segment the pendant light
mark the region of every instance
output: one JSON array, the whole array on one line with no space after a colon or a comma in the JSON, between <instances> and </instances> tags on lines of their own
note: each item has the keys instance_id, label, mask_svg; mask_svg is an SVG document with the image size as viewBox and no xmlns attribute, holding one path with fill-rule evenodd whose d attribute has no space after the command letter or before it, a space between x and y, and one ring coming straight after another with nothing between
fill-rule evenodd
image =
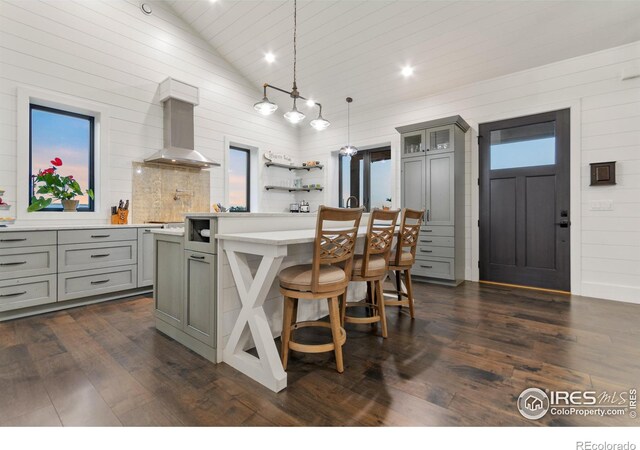
<instances>
[{"instance_id":1,"label":"pendant light","mask_svg":"<svg viewBox=\"0 0 640 450\"><path fill-rule=\"evenodd\" d=\"M340 154L346 156L352 156L358 153L358 149L350 144L350 105L353 101L352 97L346 97L347 106L348 118L347 131L347 145L342 147L339 151Z\"/></svg>"},{"instance_id":2,"label":"pendant light","mask_svg":"<svg viewBox=\"0 0 640 450\"><path fill-rule=\"evenodd\" d=\"M262 100L254 104L254 109L261 114L266 115L270 115L278 109L277 105L269 100L267 96L267 87L287 94L293 99L293 108L284 114L284 118L289 122L296 125L305 119L306 115L297 109L297 99L308 100L309 106L317 106L319 109L318 117L309 123L315 129L320 131L326 129L331 123L322 117L322 104L308 99L300 95L297 86L296 72L297 66L297 0L294 0L294 12L293 16L294 20L293 49L293 81L292 90L288 91L274 86L267 83L263 84L263 96Z\"/></svg>"}]
</instances>

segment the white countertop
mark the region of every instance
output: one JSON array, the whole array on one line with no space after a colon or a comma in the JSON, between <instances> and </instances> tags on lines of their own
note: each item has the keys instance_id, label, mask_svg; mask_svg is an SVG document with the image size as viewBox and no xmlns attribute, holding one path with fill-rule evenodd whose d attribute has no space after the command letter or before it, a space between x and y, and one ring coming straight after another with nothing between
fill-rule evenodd
<instances>
[{"instance_id":1,"label":"white countertop","mask_svg":"<svg viewBox=\"0 0 640 450\"><path fill-rule=\"evenodd\" d=\"M220 233L215 235L216 239L272 245L287 245L309 243L314 242L316 234L316 229L306 229L304 230L270 231L260 232L238 233ZM365 236L367 231L367 226L361 226L358 231L358 236Z\"/></svg>"},{"instance_id":2,"label":"white countertop","mask_svg":"<svg viewBox=\"0 0 640 450\"><path fill-rule=\"evenodd\" d=\"M54 231L58 230L81 229L127 228L158 228L162 226L161 224L129 224L123 225L101 224L94 224L90 225L84 224L47 225L46 225L10 225L6 227L0 227L0 232L37 231Z\"/></svg>"}]
</instances>

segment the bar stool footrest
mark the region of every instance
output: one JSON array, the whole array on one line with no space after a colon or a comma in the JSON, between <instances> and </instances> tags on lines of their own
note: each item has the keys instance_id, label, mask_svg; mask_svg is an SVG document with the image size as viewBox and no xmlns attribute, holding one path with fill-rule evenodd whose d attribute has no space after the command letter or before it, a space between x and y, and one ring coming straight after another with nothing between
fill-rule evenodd
<instances>
[{"instance_id":1,"label":"bar stool footrest","mask_svg":"<svg viewBox=\"0 0 640 450\"><path fill-rule=\"evenodd\" d=\"M291 339L289 342L289 348L292 350L304 353L321 353L333 351L335 350L335 346L333 342L322 344L302 344ZM291 328L292 332L297 329L309 327L314 327L331 328L331 323L320 321L305 321L292 324ZM340 331L339 343L341 347L346 341L346 331L341 326Z\"/></svg>"},{"instance_id":2,"label":"bar stool footrest","mask_svg":"<svg viewBox=\"0 0 640 450\"><path fill-rule=\"evenodd\" d=\"M346 304L346 308L355 307L365 307L369 308L374 311L375 314L373 316L363 317L359 317L344 315L344 323L363 324L369 324L376 323L381 321L378 304L363 302L349 302Z\"/></svg>"}]
</instances>

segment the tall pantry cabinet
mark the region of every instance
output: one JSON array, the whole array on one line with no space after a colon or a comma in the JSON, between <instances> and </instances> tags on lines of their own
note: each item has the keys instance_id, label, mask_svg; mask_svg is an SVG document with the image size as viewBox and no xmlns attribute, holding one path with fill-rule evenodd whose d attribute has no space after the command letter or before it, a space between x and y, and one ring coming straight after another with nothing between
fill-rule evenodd
<instances>
[{"instance_id":1,"label":"tall pantry cabinet","mask_svg":"<svg viewBox=\"0 0 640 450\"><path fill-rule=\"evenodd\" d=\"M459 116L454 116L395 128L401 135L401 186L402 206L410 209L425 210L425 221L421 229L416 255L416 262L412 270L412 275L430 281L456 285L464 281L465 249L465 134L470 126Z\"/></svg>"}]
</instances>

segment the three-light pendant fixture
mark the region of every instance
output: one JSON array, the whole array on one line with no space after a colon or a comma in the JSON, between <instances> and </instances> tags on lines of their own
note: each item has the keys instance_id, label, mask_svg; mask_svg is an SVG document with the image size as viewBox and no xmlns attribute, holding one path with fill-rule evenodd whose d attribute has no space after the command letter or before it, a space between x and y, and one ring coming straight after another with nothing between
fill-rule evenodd
<instances>
[{"instance_id":1,"label":"three-light pendant fixture","mask_svg":"<svg viewBox=\"0 0 640 450\"><path fill-rule=\"evenodd\" d=\"M322 105L319 103L301 96L298 90L296 80L297 52L297 0L294 0L294 16L293 51L293 83L292 90L288 91L274 86L267 83L263 84L263 99L254 104L254 109L258 112L264 115L269 115L273 113L278 109L278 105L270 101L267 96L267 87L287 94L293 99L293 108L284 114L284 118L292 124L297 124L303 121L306 116L297 109L297 99L307 100L307 104L316 105L319 109L318 117L309 123L315 130L325 130L331 123L322 117Z\"/></svg>"}]
</instances>

